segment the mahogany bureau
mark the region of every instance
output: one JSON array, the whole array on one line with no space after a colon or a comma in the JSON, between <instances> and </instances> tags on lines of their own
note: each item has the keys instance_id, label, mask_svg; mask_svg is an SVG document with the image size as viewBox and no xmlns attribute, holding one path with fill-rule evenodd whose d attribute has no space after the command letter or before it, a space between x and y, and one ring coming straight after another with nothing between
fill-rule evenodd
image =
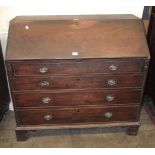
<instances>
[{"instance_id":1,"label":"mahogany bureau","mask_svg":"<svg viewBox=\"0 0 155 155\"><path fill-rule=\"evenodd\" d=\"M149 52L145 37L142 20L132 15L84 15L82 16L20 16L13 19L10 23L6 58L7 68L16 118L17 125L16 132L17 140L26 140L29 132L32 131L50 129L75 128L110 127L127 127L127 133L131 135L136 135L140 124L139 119L142 104L143 94L143 90L147 73L149 60Z\"/></svg>"}]
</instances>

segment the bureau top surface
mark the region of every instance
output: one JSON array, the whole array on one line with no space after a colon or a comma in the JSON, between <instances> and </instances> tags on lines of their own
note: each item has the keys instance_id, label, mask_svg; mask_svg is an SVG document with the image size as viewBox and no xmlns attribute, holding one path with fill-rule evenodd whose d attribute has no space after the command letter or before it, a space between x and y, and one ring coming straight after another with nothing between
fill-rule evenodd
<instances>
[{"instance_id":1,"label":"bureau top surface","mask_svg":"<svg viewBox=\"0 0 155 155\"><path fill-rule=\"evenodd\" d=\"M17 17L13 19L10 23L6 59L9 60L15 60L38 59L67 59L90 58L109 58L132 57L149 57L149 54L144 31L142 20L132 15L83 15L81 16L29 16Z\"/></svg>"}]
</instances>

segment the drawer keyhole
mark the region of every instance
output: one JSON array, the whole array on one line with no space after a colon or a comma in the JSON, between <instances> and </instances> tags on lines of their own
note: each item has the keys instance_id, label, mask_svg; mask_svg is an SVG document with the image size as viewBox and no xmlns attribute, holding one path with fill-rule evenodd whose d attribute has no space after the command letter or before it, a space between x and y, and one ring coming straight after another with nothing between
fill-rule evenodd
<instances>
[{"instance_id":1,"label":"drawer keyhole","mask_svg":"<svg viewBox=\"0 0 155 155\"><path fill-rule=\"evenodd\" d=\"M80 81L80 78L77 78L77 81Z\"/></svg>"}]
</instances>

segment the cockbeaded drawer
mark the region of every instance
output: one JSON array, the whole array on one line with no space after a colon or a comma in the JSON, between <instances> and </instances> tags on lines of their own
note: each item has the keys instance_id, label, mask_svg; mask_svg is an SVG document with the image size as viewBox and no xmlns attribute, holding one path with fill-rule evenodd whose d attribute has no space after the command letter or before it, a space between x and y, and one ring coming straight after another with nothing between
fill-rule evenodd
<instances>
[{"instance_id":1,"label":"cockbeaded drawer","mask_svg":"<svg viewBox=\"0 0 155 155\"><path fill-rule=\"evenodd\" d=\"M16 110L17 114L18 122L19 125L31 125L60 124L80 123L103 123L117 122L136 121L137 121L138 115L140 109L139 106L117 107L108 107L108 108L101 106L92 106L88 107L84 107L64 108L52 108L40 109L20 110Z\"/></svg>"}]
</instances>

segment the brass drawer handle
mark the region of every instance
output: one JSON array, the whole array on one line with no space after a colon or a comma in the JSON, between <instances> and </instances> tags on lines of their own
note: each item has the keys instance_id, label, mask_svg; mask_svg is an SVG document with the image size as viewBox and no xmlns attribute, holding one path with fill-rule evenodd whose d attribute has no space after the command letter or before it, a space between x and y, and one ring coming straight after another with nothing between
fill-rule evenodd
<instances>
[{"instance_id":1,"label":"brass drawer handle","mask_svg":"<svg viewBox=\"0 0 155 155\"><path fill-rule=\"evenodd\" d=\"M114 71L118 70L117 69L117 66L113 64L109 66L109 70Z\"/></svg>"},{"instance_id":2,"label":"brass drawer handle","mask_svg":"<svg viewBox=\"0 0 155 155\"><path fill-rule=\"evenodd\" d=\"M116 80L110 79L109 81L108 79L108 84L109 86L113 86L116 85Z\"/></svg>"},{"instance_id":3,"label":"brass drawer handle","mask_svg":"<svg viewBox=\"0 0 155 155\"><path fill-rule=\"evenodd\" d=\"M43 97L42 101L45 105L46 104L50 103L51 99L50 97Z\"/></svg>"},{"instance_id":4,"label":"brass drawer handle","mask_svg":"<svg viewBox=\"0 0 155 155\"><path fill-rule=\"evenodd\" d=\"M48 68L47 67L44 67L40 68L40 73L44 73L43 74L48 72Z\"/></svg>"},{"instance_id":5,"label":"brass drawer handle","mask_svg":"<svg viewBox=\"0 0 155 155\"><path fill-rule=\"evenodd\" d=\"M50 83L47 81L43 81L40 83L41 87L48 87Z\"/></svg>"},{"instance_id":6,"label":"brass drawer handle","mask_svg":"<svg viewBox=\"0 0 155 155\"><path fill-rule=\"evenodd\" d=\"M114 115L110 112L107 112L103 115L107 118L110 118Z\"/></svg>"},{"instance_id":7,"label":"brass drawer handle","mask_svg":"<svg viewBox=\"0 0 155 155\"><path fill-rule=\"evenodd\" d=\"M48 121L53 119L53 116L51 115L46 115L43 117L45 118L43 119Z\"/></svg>"},{"instance_id":8,"label":"brass drawer handle","mask_svg":"<svg viewBox=\"0 0 155 155\"><path fill-rule=\"evenodd\" d=\"M110 102L114 100L114 96L112 95L107 95L106 97L106 101Z\"/></svg>"}]
</instances>

